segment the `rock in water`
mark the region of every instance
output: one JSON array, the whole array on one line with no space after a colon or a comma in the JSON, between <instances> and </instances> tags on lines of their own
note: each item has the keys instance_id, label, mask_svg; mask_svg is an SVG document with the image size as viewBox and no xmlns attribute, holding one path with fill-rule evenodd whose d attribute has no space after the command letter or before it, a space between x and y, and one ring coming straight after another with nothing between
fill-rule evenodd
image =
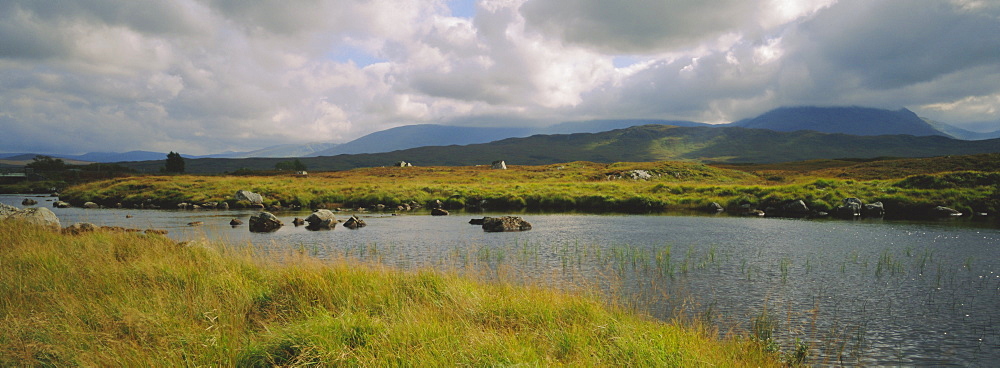
<instances>
[{"instance_id":1,"label":"rock in water","mask_svg":"<svg viewBox=\"0 0 1000 368\"><path fill-rule=\"evenodd\" d=\"M232 226L238 226L243 224L243 221L237 218L234 218L228 223Z\"/></svg>"},{"instance_id":2,"label":"rock in water","mask_svg":"<svg viewBox=\"0 0 1000 368\"><path fill-rule=\"evenodd\" d=\"M297 217L293 219L293 225L297 227L297 226L301 226L305 224L305 220L301 218L297 218Z\"/></svg>"},{"instance_id":3,"label":"rock in water","mask_svg":"<svg viewBox=\"0 0 1000 368\"><path fill-rule=\"evenodd\" d=\"M99 205L93 202L85 202L83 205L84 208L95 209L100 207Z\"/></svg>"},{"instance_id":4,"label":"rock in water","mask_svg":"<svg viewBox=\"0 0 1000 368\"><path fill-rule=\"evenodd\" d=\"M350 229L355 229L363 227L367 226L366 225L366 223L355 215L350 218L345 222L344 222L343 226Z\"/></svg>"},{"instance_id":5,"label":"rock in water","mask_svg":"<svg viewBox=\"0 0 1000 368\"><path fill-rule=\"evenodd\" d=\"M431 210L431 215L434 216L445 216L449 215L449 211L439 208L435 208Z\"/></svg>"},{"instance_id":6,"label":"rock in water","mask_svg":"<svg viewBox=\"0 0 1000 368\"><path fill-rule=\"evenodd\" d=\"M326 209L320 209L315 211L304 220L310 224L306 227L309 229L332 229L337 225L337 221L333 212Z\"/></svg>"},{"instance_id":7,"label":"rock in water","mask_svg":"<svg viewBox=\"0 0 1000 368\"><path fill-rule=\"evenodd\" d=\"M504 216L498 218L488 217L484 218L482 227L484 231L489 232L523 231L531 230L531 224L519 217L511 216Z\"/></svg>"},{"instance_id":8,"label":"rock in water","mask_svg":"<svg viewBox=\"0 0 1000 368\"><path fill-rule=\"evenodd\" d=\"M28 198L26 198L20 203L25 206L36 205L38 202L35 200Z\"/></svg>"},{"instance_id":9,"label":"rock in water","mask_svg":"<svg viewBox=\"0 0 1000 368\"><path fill-rule=\"evenodd\" d=\"M252 232L272 232L277 230L284 224L275 216L268 212L261 212L256 215L251 216L249 220L249 230Z\"/></svg>"}]
</instances>

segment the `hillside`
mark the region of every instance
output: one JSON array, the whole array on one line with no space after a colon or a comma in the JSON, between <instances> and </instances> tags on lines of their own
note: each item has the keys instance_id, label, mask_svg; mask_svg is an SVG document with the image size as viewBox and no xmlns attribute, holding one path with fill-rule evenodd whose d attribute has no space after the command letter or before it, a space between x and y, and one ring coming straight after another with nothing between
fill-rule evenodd
<instances>
[{"instance_id":1,"label":"hillside","mask_svg":"<svg viewBox=\"0 0 1000 368\"><path fill-rule=\"evenodd\" d=\"M509 165L537 165L577 161L589 161L601 163L673 160L738 163L769 163L850 157L861 158L888 157L924 157L999 152L1000 140L964 141L938 136L919 137L908 135L880 136L857 136L821 133L811 131L781 132L733 127L679 127L663 125L647 125L599 133L583 133L564 135L539 135L523 138L512 138L484 144L422 147L385 153L302 158L302 162L312 171L346 170L351 168L389 166L399 161L406 161L419 166L462 166L488 164L495 160L506 160ZM239 169L272 170L276 163L286 160L278 158L256 158L252 159L190 159L185 162L189 173L213 173L230 172ZM164 161L124 163L143 172L157 172Z\"/></svg>"}]
</instances>

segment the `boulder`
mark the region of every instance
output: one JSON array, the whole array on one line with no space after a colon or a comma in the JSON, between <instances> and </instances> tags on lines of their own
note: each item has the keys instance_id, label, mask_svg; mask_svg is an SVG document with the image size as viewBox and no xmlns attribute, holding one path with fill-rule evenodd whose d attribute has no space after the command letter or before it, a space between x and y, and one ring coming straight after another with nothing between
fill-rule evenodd
<instances>
[{"instance_id":1,"label":"boulder","mask_svg":"<svg viewBox=\"0 0 1000 368\"><path fill-rule=\"evenodd\" d=\"M189 203L183 202L181 203L179 203L175 206L179 209L189 209L191 205Z\"/></svg>"},{"instance_id":2,"label":"boulder","mask_svg":"<svg viewBox=\"0 0 1000 368\"><path fill-rule=\"evenodd\" d=\"M469 222L470 225L483 225L486 218L489 218L487 217L483 217L485 218L477 219L471 219Z\"/></svg>"},{"instance_id":3,"label":"boulder","mask_svg":"<svg viewBox=\"0 0 1000 368\"><path fill-rule=\"evenodd\" d=\"M229 209L229 205L227 202L223 202L217 206L218 209L227 210Z\"/></svg>"},{"instance_id":4,"label":"boulder","mask_svg":"<svg viewBox=\"0 0 1000 368\"><path fill-rule=\"evenodd\" d=\"M206 202L201 205L204 208L211 209L215 209L218 207L218 203L216 202Z\"/></svg>"},{"instance_id":5,"label":"boulder","mask_svg":"<svg viewBox=\"0 0 1000 368\"><path fill-rule=\"evenodd\" d=\"M835 209L834 214L836 217L846 219L852 219L861 216L861 211L863 204L860 199L856 198L846 198L842 200L842 204Z\"/></svg>"},{"instance_id":6,"label":"boulder","mask_svg":"<svg viewBox=\"0 0 1000 368\"><path fill-rule=\"evenodd\" d=\"M722 212L724 211L724 207L718 203L717 202L713 202L706 206L705 210L708 212L715 213Z\"/></svg>"},{"instance_id":7,"label":"boulder","mask_svg":"<svg viewBox=\"0 0 1000 368\"><path fill-rule=\"evenodd\" d=\"M448 211L441 208L435 208L431 210L431 215L434 216L445 216L450 215Z\"/></svg>"},{"instance_id":8,"label":"boulder","mask_svg":"<svg viewBox=\"0 0 1000 368\"><path fill-rule=\"evenodd\" d=\"M784 204L781 208L781 212L787 215L800 216L808 215L810 212L810 210L803 200L794 200Z\"/></svg>"},{"instance_id":9,"label":"boulder","mask_svg":"<svg viewBox=\"0 0 1000 368\"><path fill-rule=\"evenodd\" d=\"M238 226L243 224L243 221L237 218L234 218L228 223L232 226Z\"/></svg>"},{"instance_id":10,"label":"boulder","mask_svg":"<svg viewBox=\"0 0 1000 368\"><path fill-rule=\"evenodd\" d=\"M263 203L263 199L262 195L245 190L238 190L235 194L235 199L238 201L246 201L251 203L255 205Z\"/></svg>"},{"instance_id":11,"label":"boulder","mask_svg":"<svg viewBox=\"0 0 1000 368\"><path fill-rule=\"evenodd\" d=\"M301 218L297 218L297 217L293 219L293 225L296 226L301 226L305 224L305 220Z\"/></svg>"},{"instance_id":12,"label":"boulder","mask_svg":"<svg viewBox=\"0 0 1000 368\"><path fill-rule=\"evenodd\" d=\"M79 222L68 226L62 229L62 234L76 235L88 232L92 232L99 229L97 226L91 223L83 222Z\"/></svg>"},{"instance_id":13,"label":"boulder","mask_svg":"<svg viewBox=\"0 0 1000 368\"><path fill-rule=\"evenodd\" d=\"M506 170L507 166L503 160L498 160L500 161L493 161L491 165L491 169Z\"/></svg>"},{"instance_id":14,"label":"boulder","mask_svg":"<svg viewBox=\"0 0 1000 368\"><path fill-rule=\"evenodd\" d=\"M26 198L20 203L24 206L36 205L38 202L35 200L30 198Z\"/></svg>"},{"instance_id":15,"label":"boulder","mask_svg":"<svg viewBox=\"0 0 1000 368\"><path fill-rule=\"evenodd\" d=\"M396 163L395 162L394 166L399 167L412 167L412 164L405 161L400 161Z\"/></svg>"},{"instance_id":16,"label":"boulder","mask_svg":"<svg viewBox=\"0 0 1000 368\"><path fill-rule=\"evenodd\" d=\"M954 209L947 207L941 206L937 206L931 210L931 217L941 218L954 217L962 216L962 213Z\"/></svg>"},{"instance_id":17,"label":"boulder","mask_svg":"<svg viewBox=\"0 0 1000 368\"><path fill-rule=\"evenodd\" d=\"M249 230L252 232L272 232L277 230L284 224L275 216L268 212L261 212L250 217L249 222Z\"/></svg>"},{"instance_id":18,"label":"boulder","mask_svg":"<svg viewBox=\"0 0 1000 368\"><path fill-rule=\"evenodd\" d=\"M91 209L95 209L100 207L99 205L93 202L88 202L90 201L83 203L83 207L86 208Z\"/></svg>"},{"instance_id":19,"label":"boulder","mask_svg":"<svg viewBox=\"0 0 1000 368\"><path fill-rule=\"evenodd\" d=\"M885 213L884 206L882 202L873 202L875 203L865 204L862 208L862 216L866 217L875 218L883 217Z\"/></svg>"},{"instance_id":20,"label":"boulder","mask_svg":"<svg viewBox=\"0 0 1000 368\"><path fill-rule=\"evenodd\" d=\"M15 207L4 205L0 210L0 219L7 219L18 220L27 223L49 228L53 230L61 230L61 225L59 219L52 211L45 207L18 209Z\"/></svg>"},{"instance_id":21,"label":"boulder","mask_svg":"<svg viewBox=\"0 0 1000 368\"><path fill-rule=\"evenodd\" d=\"M20 209L16 207L0 203L0 219L2 219L6 218L11 215L20 211L22 209Z\"/></svg>"},{"instance_id":22,"label":"boulder","mask_svg":"<svg viewBox=\"0 0 1000 368\"><path fill-rule=\"evenodd\" d=\"M366 223L355 215L350 218L345 222L343 224L344 227L351 229L355 229L363 227L367 226L366 225Z\"/></svg>"},{"instance_id":23,"label":"boulder","mask_svg":"<svg viewBox=\"0 0 1000 368\"><path fill-rule=\"evenodd\" d=\"M762 217L766 215L765 211L757 209L749 209L742 213L743 216L753 216Z\"/></svg>"},{"instance_id":24,"label":"boulder","mask_svg":"<svg viewBox=\"0 0 1000 368\"><path fill-rule=\"evenodd\" d=\"M648 180L652 179L652 175L644 170L632 170L625 173L624 172L624 176L629 178L633 180Z\"/></svg>"},{"instance_id":25,"label":"boulder","mask_svg":"<svg viewBox=\"0 0 1000 368\"><path fill-rule=\"evenodd\" d=\"M304 220L309 223L308 228L311 229L333 229L337 223L335 215L332 211L325 209L320 209L315 211Z\"/></svg>"},{"instance_id":26,"label":"boulder","mask_svg":"<svg viewBox=\"0 0 1000 368\"><path fill-rule=\"evenodd\" d=\"M484 231L489 232L525 231L532 229L531 225L520 217L510 216L505 216L496 218L492 217L487 217L483 219L482 227Z\"/></svg>"}]
</instances>

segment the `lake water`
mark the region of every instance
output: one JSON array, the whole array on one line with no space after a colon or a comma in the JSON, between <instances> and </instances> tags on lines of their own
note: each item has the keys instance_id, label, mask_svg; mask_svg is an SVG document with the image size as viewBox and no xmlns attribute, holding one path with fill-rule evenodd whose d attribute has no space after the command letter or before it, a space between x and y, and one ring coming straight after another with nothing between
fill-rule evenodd
<instances>
[{"instance_id":1,"label":"lake water","mask_svg":"<svg viewBox=\"0 0 1000 368\"><path fill-rule=\"evenodd\" d=\"M325 258L352 257L406 269L432 267L475 273L481 277L542 284L569 289L584 287L665 320L678 315L712 322L724 333L731 331L754 334L753 321L760 322L756 334L763 336L770 330L783 350L791 352L797 340L809 347L811 363L817 365L994 366L1000 359L1000 227L997 223L960 220L924 222L808 220L714 216L519 214L533 225L532 231L513 233L487 233L467 222L484 214L454 214L437 218L421 213L399 215L360 214L369 226L356 230L311 231L290 225L294 217L307 217L308 212L276 212L287 225L274 233L251 234L245 225L233 228L227 224L232 217L246 220L255 211L170 211L72 208L54 210L64 225L82 221L100 225L166 229L175 240L209 239L282 251L291 248ZM0 202L18 206L25 196L0 195ZM40 205L51 208L50 198L39 197ZM187 226L192 221L203 221L203 226Z\"/></svg>"}]
</instances>

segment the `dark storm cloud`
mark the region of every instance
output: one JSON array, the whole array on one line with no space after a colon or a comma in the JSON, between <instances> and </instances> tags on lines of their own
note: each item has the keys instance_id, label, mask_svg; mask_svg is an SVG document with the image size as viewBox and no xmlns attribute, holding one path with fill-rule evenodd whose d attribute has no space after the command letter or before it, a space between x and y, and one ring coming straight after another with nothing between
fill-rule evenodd
<instances>
[{"instance_id":1,"label":"dark storm cloud","mask_svg":"<svg viewBox=\"0 0 1000 368\"><path fill-rule=\"evenodd\" d=\"M575 0L536 0L525 3L521 8L530 29L534 29L550 35L559 37L570 43L589 46L605 52L616 53L647 53L667 50L679 47L689 47L726 33L752 27L762 2L745 0L677 1L646 0L632 1Z\"/></svg>"}]
</instances>

